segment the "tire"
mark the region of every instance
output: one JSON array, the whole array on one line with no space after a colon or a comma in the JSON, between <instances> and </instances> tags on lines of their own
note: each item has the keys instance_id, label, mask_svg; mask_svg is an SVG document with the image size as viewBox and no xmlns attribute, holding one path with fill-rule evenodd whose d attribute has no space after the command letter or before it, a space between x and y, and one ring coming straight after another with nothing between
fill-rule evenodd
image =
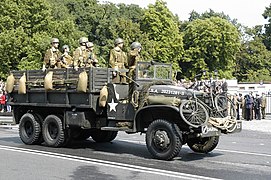
<instances>
[{"instance_id":1,"label":"tire","mask_svg":"<svg viewBox=\"0 0 271 180\"><path fill-rule=\"evenodd\" d=\"M100 130L96 129L98 130L93 131L91 134L92 139L96 142L99 143L105 142L109 142L113 141L116 137L118 133L118 131L104 131Z\"/></svg>"},{"instance_id":2,"label":"tire","mask_svg":"<svg viewBox=\"0 0 271 180\"><path fill-rule=\"evenodd\" d=\"M54 115L48 115L45 119L43 123L42 129L42 133L44 141L47 146L54 147L59 147L65 144L65 133L63 127L62 121L61 120L58 116Z\"/></svg>"},{"instance_id":3,"label":"tire","mask_svg":"<svg viewBox=\"0 0 271 180\"><path fill-rule=\"evenodd\" d=\"M189 139L187 142L187 144L191 150L193 150L195 152L202 153L206 153L210 152L214 149L215 149L218 144L219 140L219 136L211 136L213 137L196 138Z\"/></svg>"},{"instance_id":4,"label":"tire","mask_svg":"<svg viewBox=\"0 0 271 180\"><path fill-rule=\"evenodd\" d=\"M161 119L160 119L153 121L149 126L146 133L146 142L148 150L154 158L161 160L170 160L177 156L179 153L181 149L182 145L182 138L181 134L177 125Z\"/></svg>"},{"instance_id":5,"label":"tire","mask_svg":"<svg viewBox=\"0 0 271 180\"><path fill-rule=\"evenodd\" d=\"M41 126L39 122L37 117L30 113L27 113L23 115L20 120L19 130L19 134L20 138L23 142L24 143L30 145L36 144L40 144L41 142L42 137L41 132Z\"/></svg>"},{"instance_id":6,"label":"tire","mask_svg":"<svg viewBox=\"0 0 271 180\"><path fill-rule=\"evenodd\" d=\"M195 101L196 100L186 100L188 101L183 101L180 106L180 114L182 119L189 125L193 127L197 128L203 124L207 123L207 122L209 118L208 112L204 106L200 103Z\"/></svg>"}]
</instances>

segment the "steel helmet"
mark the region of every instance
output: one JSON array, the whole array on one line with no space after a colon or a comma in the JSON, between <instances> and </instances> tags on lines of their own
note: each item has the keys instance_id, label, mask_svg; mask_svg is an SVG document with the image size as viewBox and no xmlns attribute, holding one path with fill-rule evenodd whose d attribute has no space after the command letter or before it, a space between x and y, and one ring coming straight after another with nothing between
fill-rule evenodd
<instances>
[{"instance_id":1,"label":"steel helmet","mask_svg":"<svg viewBox=\"0 0 271 180\"><path fill-rule=\"evenodd\" d=\"M51 40L51 44L54 43L59 43L59 39L57 38L52 38Z\"/></svg>"},{"instance_id":2,"label":"steel helmet","mask_svg":"<svg viewBox=\"0 0 271 180\"><path fill-rule=\"evenodd\" d=\"M79 39L79 43L81 43L79 44L86 43L88 42L88 38L84 37L82 37Z\"/></svg>"},{"instance_id":3,"label":"steel helmet","mask_svg":"<svg viewBox=\"0 0 271 180\"><path fill-rule=\"evenodd\" d=\"M87 46L89 48L94 46L95 45L91 42L87 42L86 44L86 48Z\"/></svg>"},{"instance_id":4,"label":"steel helmet","mask_svg":"<svg viewBox=\"0 0 271 180\"><path fill-rule=\"evenodd\" d=\"M132 50L138 48L136 49L142 48L141 44L138 42L133 42L130 47L131 47Z\"/></svg>"},{"instance_id":5,"label":"steel helmet","mask_svg":"<svg viewBox=\"0 0 271 180\"><path fill-rule=\"evenodd\" d=\"M114 44L117 45L121 43L124 43L123 39L119 38L116 39Z\"/></svg>"},{"instance_id":6,"label":"steel helmet","mask_svg":"<svg viewBox=\"0 0 271 180\"><path fill-rule=\"evenodd\" d=\"M63 45L62 48L63 52L66 48L67 49L69 50L69 46L67 45Z\"/></svg>"}]
</instances>

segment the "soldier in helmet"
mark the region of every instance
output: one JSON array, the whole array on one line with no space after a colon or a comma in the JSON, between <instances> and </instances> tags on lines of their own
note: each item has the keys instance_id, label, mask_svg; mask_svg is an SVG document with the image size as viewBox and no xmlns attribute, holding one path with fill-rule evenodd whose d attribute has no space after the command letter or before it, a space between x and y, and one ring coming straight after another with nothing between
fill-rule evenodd
<instances>
[{"instance_id":1,"label":"soldier in helmet","mask_svg":"<svg viewBox=\"0 0 271 180\"><path fill-rule=\"evenodd\" d=\"M88 53L86 47L86 43L88 42L88 38L84 37L81 37L79 40L79 42L80 46L74 51L73 58L74 62L73 63L74 68L76 69L80 67L85 67L85 62L86 62L88 57Z\"/></svg>"},{"instance_id":2,"label":"soldier in helmet","mask_svg":"<svg viewBox=\"0 0 271 180\"><path fill-rule=\"evenodd\" d=\"M61 63L57 64L61 67L58 68L66 68L71 67L73 59L72 56L69 55L70 50L68 45L63 45L62 48L63 53L61 57Z\"/></svg>"},{"instance_id":3,"label":"soldier in helmet","mask_svg":"<svg viewBox=\"0 0 271 180\"><path fill-rule=\"evenodd\" d=\"M46 69L53 69L57 68L57 64L61 56L61 54L59 50L58 49L59 43L59 39L55 38L52 38L51 41L51 48L47 50L44 57L44 61L42 69L44 71Z\"/></svg>"},{"instance_id":4,"label":"soldier in helmet","mask_svg":"<svg viewBox=\"0 0 271 180\"><path fill-rule=\"evenodd\" d=\"M131 50L128 55L128 62L129 68L128 77L134 79L135 73L135 69L139 60L140 60L140 52L142 48L141 44L138 42L133 42L130 47L131 47ZM131 82L130 80L129 82Z\"/></svg>"},{"instance_id":5,"label":"soldier in helmet","mask_svg":"<svg viewBox=\"0 0 271 180\"><path fill-rule=\"evenodd\" d=\"M95 54L94 53L94 44L92 42L88 42L86 45L87 50L88 54L88 58L85 64L86 67L98 67L98 61Z\"/></svg>"},{"instance_id":6,"label":"soldier in helmet","mask_svg":"<svg viewBox=\"0 0 271 180\"><path fill-rule=\"evenodd\" d=\"M117 70L117 71L113 72L113 83L121 83L126 84L126 72L117 72L120 69L125 69L128 65L127 61L127 57L126 53L122 51L122 50L124 43L123 39L119 38L118 37L115 41L115 47L110 51L109 66L110 67Z\"/></svg>"}]
</instances>

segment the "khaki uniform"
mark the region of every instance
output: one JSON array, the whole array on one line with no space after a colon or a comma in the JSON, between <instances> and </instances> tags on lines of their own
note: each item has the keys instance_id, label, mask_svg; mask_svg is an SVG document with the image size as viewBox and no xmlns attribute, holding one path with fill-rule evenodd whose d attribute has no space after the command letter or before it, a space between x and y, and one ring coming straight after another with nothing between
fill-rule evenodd
<instances>
[{"instance_id":1,"label":"khaki uniform","mask_svg":"<svg viewBox=\"0 0 271 180\"><path fill-rule=\"evenodd\" d=\"M88 58L88 54L87 50L82 48L83 47L79 47L74 51L73 58L74 62L73 63L74 67L85 67L85 63L87 62Z\"/></svg>"},{"instance_id":2,"label":"khaki uniform","mask_svg":"<svg viewBox=\"0 0 271 180\"><path fill-rule=\"evenodd\" d=\"M135 50L131 50L128 55L128 64L129 68L128 77L132 79L135 79L135 71L137 64L140 59L140 55L138 49L133 49ZM129 79L129 83L131 82Z\"/></svg>"},{"instance_id":3,"label":"khaki uniform","mask_svg":"<svg viewBox=\"0 0 271 180\"><path fill-rule=\"evenodd\" d=\"M59 67L60 65L61 67L60 57L61 59L61 52L59 50L52 47L53 48L48 49L45 54L44 59L44 64L46 69L54 69Z\"/></svg>"},{"instance_id":4,"label":"khaki uniform","mask_svg":"<svg viewBox=\"0 0 271 180\"><path fill-rule=\"evenodd\" d=\"M97 60L96 55L93 53L95 52L87 51L88 53L88 58L85 63L85 67L96 67L97 65L95 61Z\"/></svg>"},{"instance_id":5,"label":"khaki uniform","mask_svg":"<svg viewBox=\"0 0 271 180\"><path fill-rule=\"evenodd\" d=\"M125 69L128 65L127 61L127 57L126 53L121 50L120 48L116 47L110 51L109 66L110 67L114 69ZM115 77L113 74L113 83L126 83L126 76L125 78L126 73L124 72L120 72L122 73L117 73Z\"/></svg>"},{"instance_id":6,"label":"khaki uniform","mask_svg":"<svg viewBox=\"0 0 271 180\"><path fill-rule=\"evenodd\" d=\"M71 67L73 62L73 60L72 56L71 56L68 54L63 54L62 56L62 60L63 66L64 68Z\"/></svg>"},{"instance_id":7,"label":"khaki uniform","mask_svg":"<svg viewBox=\"0 0 271 180\"><path fill-rule=\"evenodd\" d=\"M261 100L261 109L262 117L264 120L266 115L265 111L267 102L266 97L265 95L262 95Z\"/></svg>"}]
</instances>

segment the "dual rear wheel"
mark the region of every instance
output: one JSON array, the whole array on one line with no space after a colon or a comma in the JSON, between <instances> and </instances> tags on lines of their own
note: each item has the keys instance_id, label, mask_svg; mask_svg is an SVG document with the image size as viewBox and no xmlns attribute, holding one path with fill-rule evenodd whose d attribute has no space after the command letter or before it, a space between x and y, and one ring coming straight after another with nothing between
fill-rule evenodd
<instances>
[{"instance_id":1,"label":"dual rear wheel","mask_svg":"<svg viewBox=\"0 0 271 180\"><path fill-rule=\"evenodd\" d=\"M48 115L43 121L42 117L37 114L30 113L26 113L21 117L20 121L19 130L19 134L21 139L24 143L29 145L40 144L43 142L48 146L53 147L60 147L67 144L71 139L76 140L85 140L91 136L94 141L99 142L109 142L115 139L117 135L118 131L104 131L97 129L93 130L73 129L70 130L64 129L63 120L63 116L52 115Z\"/></svg>"}]
</instances>

